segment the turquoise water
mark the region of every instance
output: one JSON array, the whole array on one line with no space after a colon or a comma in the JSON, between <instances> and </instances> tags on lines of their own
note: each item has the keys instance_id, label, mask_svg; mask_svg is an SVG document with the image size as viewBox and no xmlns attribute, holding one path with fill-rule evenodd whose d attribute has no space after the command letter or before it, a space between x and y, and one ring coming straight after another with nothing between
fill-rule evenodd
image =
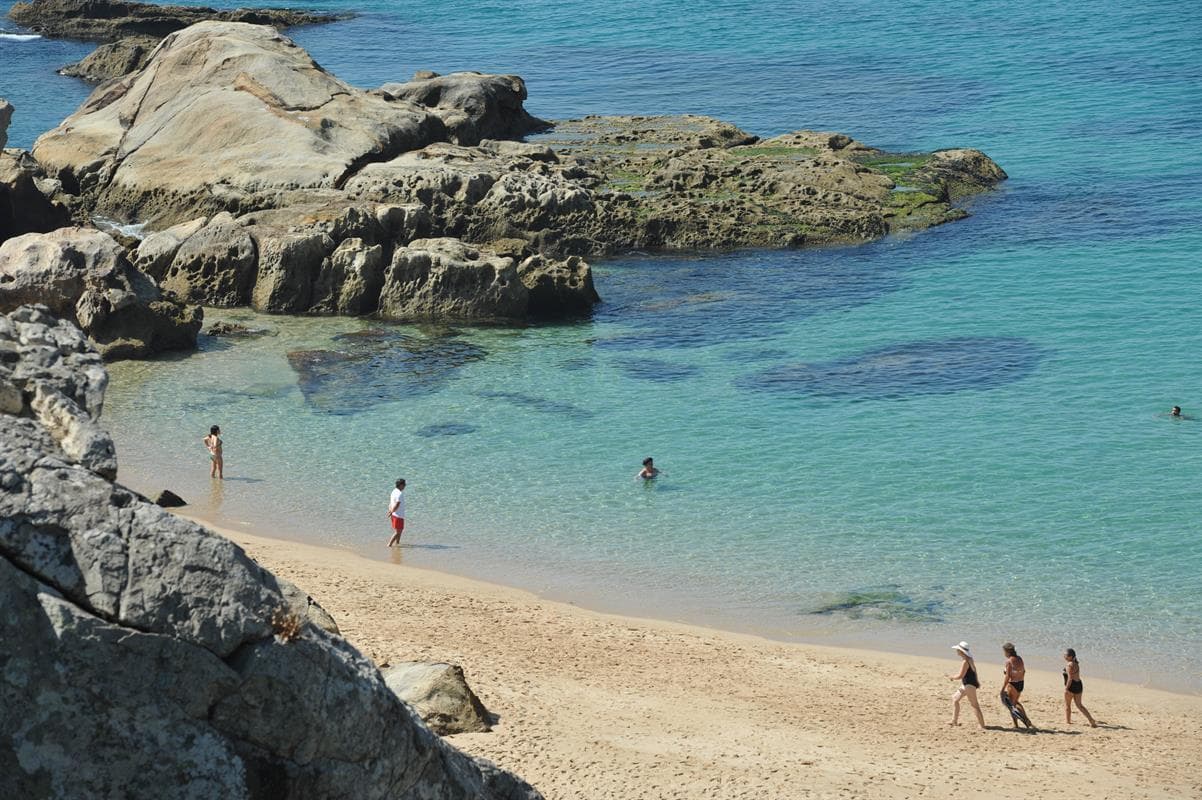
<instances>
[{"instance_id":1,"label":"turquoise water","mask_svg":"<svg viewBox=\"0 0 1202 800\"><path fill-rule=\"evenodd\" d=\"M1075 646L1093 674L1202 691L1202 421L1162 417L1175 402L1202 418L1198 269L1202 174L1202 23L1175 5L934 4L692 3L686 16L669 3L509 3L454 7L397 2L299 4L363 12L356 20L292 33L326 68L363 87L406 77L415 69L513 71L527 78L531 112L551 119L589 113L707 112L764 135L805 127L843 131L879 147L980 146L1012 175L1001 191L974 203L970 220L858 248L668 258L644 253L595 265L603 305L587 323L517 329L383 327L367 321L245 317L276 335L234 344L205 339L201 353L184 359L116 366L105 417L119 439L123 479L147 489L167 485L221 518L378 553L387 535L383 509L394 477L409 479L406 562L486 577L601 608L704 622L789 638L936 652L963 638L985 649L1012 638L1034 666L1057 668L1059 648ZM11 144L27 144L87 95L80 83L48 74L76 44L0 41L0 93L18 104ZM199 439L213 422L224 427L231 481L212 491ZM632 480L646 454L668 473L653 487Z\"/></svg>"}]
</instances>

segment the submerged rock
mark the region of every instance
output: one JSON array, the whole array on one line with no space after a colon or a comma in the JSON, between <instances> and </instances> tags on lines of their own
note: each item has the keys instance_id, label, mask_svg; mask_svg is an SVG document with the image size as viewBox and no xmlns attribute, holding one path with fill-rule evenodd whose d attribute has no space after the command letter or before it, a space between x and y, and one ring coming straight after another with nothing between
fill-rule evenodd
<instances>
[{"instance_id":1,"label":"submerged rock","mask_svg":"<svg viewBox=\"0 0 1202 800\"><path fill-rule=\"evenodd\" d=\"M0 604L6 613L0 616L0 754L9 754L0 783L11 797L236 798L393 798L433 800L538 800L538 793L518 778L460 752L441 740L388 688L376 667L342 638L315 621L308 596L260 567L233 543L192 522L169 514L112 481L110 466L80 458L58 428L41 417L29 397L56 395L93 423L100 410L105 374L98 355L76 328L28 306L0 319L0 387L20 382L21 410L0 406Z\"/></svg>"},{"instance_id":2,"label":"submerged rock","mask_svg":"<svg viewBox=\"0 0 1202 800\"><path fill-rule=\"evenodd\" d=\"M390 328L380 328L336 337L337 350L301 350L289 352L287 358L298 377L298 385L306 401L326 413L337 414L358 413L380 403L392 402L398 399L435 393L463 367L484 358L485 350L453 333L416 336Z\"/></svg>"},{"instance_id":3,"label":"submerged rock","mask_svg":"<svg viewBox=\"0 0 1202 800\"><path fill-rule=\"evenodd\" d=\"M1010 337L960 337L948 339L911 342L887 346L831 361L788 365L764 371L739 381L747 389L826 398L875 399L904 399L915 395L942 394L965 390L992 388L1023 379L1033 371L1043 356L1040 349L1028 340Z\"/></svg>"},{"instance_id":4,"label":"submerged rock","mask_svg":"<svg viewBox=\"0 0 1202 800\"><path fill-rule=\"evenodd\" d=\"M107 360L136 358L167 350L194 349L203 317L200 308L186 306L164 296L152 280L129 264L124 249L106 234L95 229L62 228L47 234L26 234L0 244L0 311L8 311L25 304L42 303L54 313L77 322Z\"/></svg>"}]
</instances>

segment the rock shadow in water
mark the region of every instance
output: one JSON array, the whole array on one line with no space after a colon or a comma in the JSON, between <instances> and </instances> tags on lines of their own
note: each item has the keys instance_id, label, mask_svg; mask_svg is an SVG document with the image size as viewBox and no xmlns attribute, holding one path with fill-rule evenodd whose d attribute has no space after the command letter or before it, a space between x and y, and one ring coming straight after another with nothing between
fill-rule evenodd
<instances>
[{"instance_id":1,"label":"rock shadow in water","mask_svg":"<svg viewBox=\"0 0 1202 800\"><path fill-rule=\"evenodd\" d=\"M460 435L472 433L478 430L476 426L466 423L446 422L444 423L436 423L424 426L416 431L417 436L425 438L435 438L439 437Z\"/></svg>"},{"instance_id":2,"label":"rock shadow in water","mask_svg":"<svg viewBox=\"0 0 1202 800\"><path fill-rule=\"evenodd\" d=\"M298 384L308 404L329 414L352 414L367 410L377 404L405 397L425 396L437 392L465 365L483 359L487 352L477 345L458 338L456 332L432 338L416 336L385 328L378 328L334 336L337 349L291 351L287 359L298 375Z\"/></svg>"},{"instance_id":3,"label":"rock shadow in water","mask_svg":"<svg viewBox=\"0 0 1202 800\"><path fill-rule=\"evenodd\" d=\"M814 615L829 615L840 614L852 619L871 619L889 622L941 622L943 618L943 601L917 598L903 592L898 585L884 585L853 590L833 595L816 607L805 612Z\"/></svg>"},{"instance_id":4,"label":"rock shadow in water","mask_svg":"<svg viewBox=\"0 0 1202 800\"><path fill-rule=\"evenodd\" d=\"M518 406L545 413L560 415L573 419L580 420L590 419L594 416L594 412L569 403L526 395L514 392L495 391L477 392L477 396L487 399L506 401Z\"/></svg>"},{"instance_id":5,"label":"rock shadow in water","mask_svg":"<svg viewBox=\"0 0 1202 800\"><path fill-rule=\"evenodd\" d=\"M665 383L677 382L689 379L700 372L699 367L650 358L640 359L630 358L618 361L617 365L627 376L634 379Z\"/></svg>"},{"instance_id":6,"label":"rock shadow in water","mask_svg":"<svg viewBox=\"0 0 1202 800\"><path fill-rule=\"evenodd\" d=\"M1024 379L1033 372L1043 355L1040 348L1028 340L1015 337L963 337L896 344L831 361L778 366L740 379L736 382L745 389L816 397L864 400L903 399L917 395L947 394L965 390L994 388Z\"/></svg>"}]
</instances>

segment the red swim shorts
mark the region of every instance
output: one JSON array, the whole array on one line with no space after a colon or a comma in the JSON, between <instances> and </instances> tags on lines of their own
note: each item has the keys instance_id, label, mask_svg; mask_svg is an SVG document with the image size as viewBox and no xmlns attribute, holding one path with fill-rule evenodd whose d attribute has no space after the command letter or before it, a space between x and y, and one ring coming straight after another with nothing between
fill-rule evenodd
<instances>
[{"instance_id":1,"label":"red swim shorts","mask_svg":"<svg viewBox=\"0 0 1202 800\"><path fill-rule=\"evenodd\" d=\"M404 528L404 518L399 518L395 516L390 516L391 521L392 525L392 529L396 532L402 532Z\"/></svg>"}]
</instances>

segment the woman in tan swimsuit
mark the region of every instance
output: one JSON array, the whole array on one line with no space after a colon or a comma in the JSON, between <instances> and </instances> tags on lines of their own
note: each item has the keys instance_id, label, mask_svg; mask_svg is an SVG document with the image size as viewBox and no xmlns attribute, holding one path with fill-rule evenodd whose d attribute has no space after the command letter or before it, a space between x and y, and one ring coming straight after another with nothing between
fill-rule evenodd
<instances>
[{"instance_id":1,"label":"woman in tan swimsuit","mask_svg":"<svg viewBox=\"0 0 1202 800\"><path fill-rule=\"evenodd\" d=\"M211 427L209 435L202 440L210 455L211 464L210 475L211 478L223 479L223 445L220 435L220 427L215 425Z\"/></svg>"},{"instance_id":2,"label":"woman in tan swimsuit","mask_svg":"<svg viewBox=\"0 0 1202 800\"><path fill-rule=\"evenodd\" d=\"M1006 658L1004 668L1004 678L1003 691L1006 692L1012 703L1025 715L1025 709L1019 699L1025 684L1025 665L1023 659L1017 654L1015 646L1008 642L1003 645L1003 651ZM1014 719L1014 727L1019 728L1018 720Z\"/></svg>"}]
</instances>

